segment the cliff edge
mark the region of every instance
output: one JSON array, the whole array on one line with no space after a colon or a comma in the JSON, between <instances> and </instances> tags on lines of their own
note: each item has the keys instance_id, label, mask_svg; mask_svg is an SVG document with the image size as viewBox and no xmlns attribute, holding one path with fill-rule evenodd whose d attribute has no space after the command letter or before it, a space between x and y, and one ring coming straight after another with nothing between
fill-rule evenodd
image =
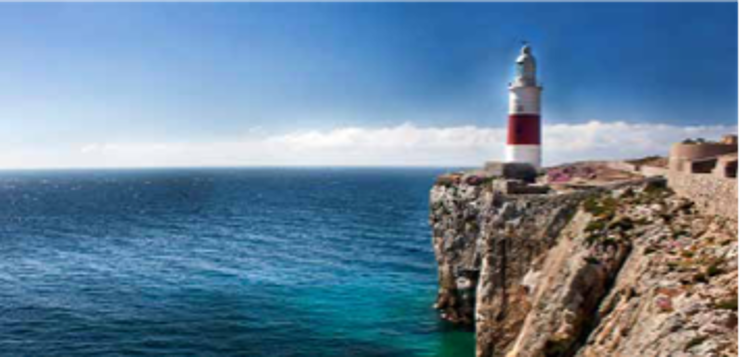
<instances>
[{"instance_id":1,"label":"cliff edge","mask_svg":"<svg viewBox=\"0 0 741 358\"><path fill-rule=\"evenodd\" d=\"M439 291L435 306L446 320L476 327L477 356L737 356L737 221L723 217L707 215L699 211L692 200L676 195L661 178L631 178L598 185L564 186L556 190L478 171L441 176L430 193L430 220L439 276Z\"/></svg>"}]
</instances>

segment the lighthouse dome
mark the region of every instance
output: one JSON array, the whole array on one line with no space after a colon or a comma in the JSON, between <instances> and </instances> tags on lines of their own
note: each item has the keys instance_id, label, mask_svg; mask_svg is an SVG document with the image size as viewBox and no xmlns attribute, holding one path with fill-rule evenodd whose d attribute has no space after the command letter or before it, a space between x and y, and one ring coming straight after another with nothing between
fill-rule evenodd
<instances>
[{"instance_id":1,"label":"lighthouse dome","mask_svg":"<svg viewBox=\"0 0 741 358\"><path fill-rule=\"evenodd\" d=\"M517 72L515 82L521 85L527 85L534 86L536 83L536 65L534 56L532 55L531 48L527 43L522 47L521 52L516 61L516 68Z\"/></svg>"}]
</instances>

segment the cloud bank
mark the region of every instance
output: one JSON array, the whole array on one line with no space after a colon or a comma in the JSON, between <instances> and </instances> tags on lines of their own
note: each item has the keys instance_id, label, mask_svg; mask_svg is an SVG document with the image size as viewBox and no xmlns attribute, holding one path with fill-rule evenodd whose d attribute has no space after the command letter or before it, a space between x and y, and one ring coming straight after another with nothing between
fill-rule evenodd
<instances>
[{"instance_id":1,"label":"cloud bank","mask_svg":"<svg viewBox=\"0 0 741 358\"><path fill-rule=\"evenodd\" d=\"M325 131L305 131L260 137L252 136L238 140L212 142L122 143L92 143L73 148L67 153L56 151L53 155L38 151L0 154L0 168L52 167L181 167L204 166L476 166L488 160L502 160L505 128L487 128L471 126L449 127L420 127L406 122L398 126L378 128L348 127ZM580 160L632 158L656 154L665 155L672 143L688 138L716 139L726 133L737 133L737 126L681 126L661 124L638 124L623 122L605 122L595 120L584 123L548 125L544 129L544 160L548 165Z\"/></svg>"}]
</instances>

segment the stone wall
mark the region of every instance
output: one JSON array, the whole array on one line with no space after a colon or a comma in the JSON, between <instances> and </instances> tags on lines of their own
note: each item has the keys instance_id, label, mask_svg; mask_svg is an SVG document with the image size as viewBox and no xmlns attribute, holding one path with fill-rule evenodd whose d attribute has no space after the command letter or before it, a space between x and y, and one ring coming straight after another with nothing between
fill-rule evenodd
<instances>
[{"instance_id":1,"label":"stone wall","mask_svg":"<svg viewBox=\"0 0 741 358\"><path fill-rule=\"evenodd\" d=\"M640 166L636 164L631 163L624 161L611 161L605 163L607 167L617 170L633 173L638 173L640 169Z\"/></svg>"},{"instance_id":2,"label":"stone wall","mask_svg":"<svg viewBox=\"0 0 741 358\"><path fill-rule=\"evenodd\" d=\"M642 165L631 163L624 161L612 161L606 163L606 166L612 169L618 170L641 175L648 177L660 176L663 177L667 176L669 170L666 168L646 165Z\"/></svg>"},{"instance_id":3,"label":"stone wall","mask_svg":"<svg viewBox=\"0 0 741 358\"><path fill-rule=\"evenodd\" d=\"M666 177L668 173L668 169L667 168L648 166L641 166L639 173L647 177L653 177L655 176Z\"/></svg>"},{"instance_id":4,"label":"stone wall","mask_svg":"<svg viewBox=\"0 0 741 358\"><path fill-rule=\"evenodd\" d=\"M710 174L695 173L691 174L673 171L670 171L667 176L670 188L680 195L693 200L700 210L709 215L717 215L738 221L738 181L734 178L723 178Z\"/></svg>"}]
</instances>

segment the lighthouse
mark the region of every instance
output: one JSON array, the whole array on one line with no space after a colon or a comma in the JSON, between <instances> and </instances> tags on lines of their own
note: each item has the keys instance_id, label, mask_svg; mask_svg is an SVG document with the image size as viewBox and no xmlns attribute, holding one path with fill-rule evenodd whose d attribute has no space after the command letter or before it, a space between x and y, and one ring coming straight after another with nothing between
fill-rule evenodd
<instances>
[{"instance_id":1,"label":"lighthouse","mask_svg":"<svg viewBox=\"0 0 741 358\"><path fill-rule=\"evenodd\" d=\"M536 62L529 45L525 43L516 62L516 74L514 80L509 87L509 111L506 153L506 163L527 163L532 165L537 169L541 167L541 118L540 114L541 108L540 102L542 87L538 85L536 78Z\"/></svg>"}]
</instances>

